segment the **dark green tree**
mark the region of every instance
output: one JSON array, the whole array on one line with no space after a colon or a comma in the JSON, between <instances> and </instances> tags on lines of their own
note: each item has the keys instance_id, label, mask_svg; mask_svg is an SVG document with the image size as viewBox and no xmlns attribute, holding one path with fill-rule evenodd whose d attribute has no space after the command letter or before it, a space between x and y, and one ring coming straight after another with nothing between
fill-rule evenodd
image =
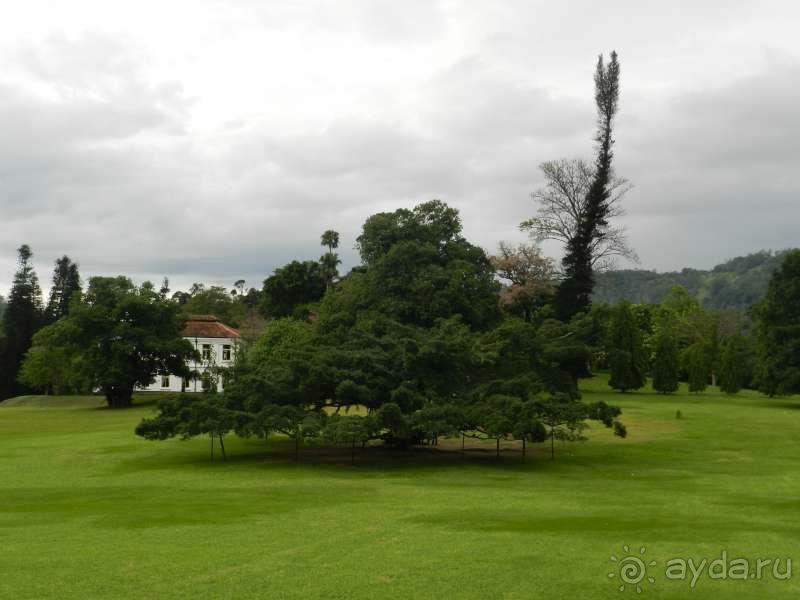
<instances>
[{"instance_id":1,"label":"dark green tree","mask_svg":"<svg viewBox=\"0 0 800 600\"><path fill-rule=\"evenodd\" d=\"M239 327L246 313L245 305L235 300L223 286L213 286L207 287L196 284L192 287L193 291L184 302L180 302L180 296L177 300L182 306L183 315L214 315L223 322L234 327Z\"/></svg>"},{"instance_id":2,"label":"dark green tree","mask_svg":"<svg viewBox=\"0 0 800 600\"><path fill-rule=\"evenodd\" d=\"M757 350L756 381L760 391L771 396L796 393L800 392L800 250L793 250L787 254L782 265L771 277L766 296L756 308L758 345Z\"/></svg>"},{"instance_id":3,"label":"dark green tree","mask_svg":"<svg viewBox=\"0 0 800 600\"><path fill-rule=\"evenodd\" d=\"M719 375L719 386L722 391L729 394L736 394L744 387L747 381L747 375L749 371L748 364L748 352L747 343L744 337L740 333L735 333L725 342L722 354Z\"/></svg>"},{"instance_id":4,"label":"dark green tree","mask_svg":"<svg viewBox=\"0 0 800 600\"><path fill-rule=\"evenodd\" d=\"M213 461L215 439L219 443L222 459L226 460L224 436L241 425L241 420L246 417L227 407L224 396L211 392L200 394L174 394L161 399L158 404L159 413L156 417L143 419L135 429L135 434L150 440L163 440L175 437L187 439L201 435L208 435L211 442L210 454Z\"/></svg>"},{"instance_id":5,"label":"dark green tree","mask_svg":"<svg viewBox=\"0 0 800 600\"><path fill-rule=\"evenodd\" d=\"M486 253L463 238L458 212L437 201L369 218L359 239L364 264L342 278L315 308L317 319L287 317L270 320L260 339L241 354L226 379L224 406L237 415L237 434L263 437L277 430L297 440L313 435L354 447L368 440L380 440L399 449L421 443L436 444L439 436L459 434L496 440L543 441L542 409L535 403L558 393L581 406L574 408L587 419L596 417L578 398L570 372L574 363L587 360L580 323L568 324L551 319L531 321L503 316L498 300L499 287Z\"/></svg>"},{"instance_id":6,"label":"dark green tree","mask_svg":"<svg viewBox=\"0 0 800 600\"><path fill-rule=\"evenodd\" d=\"M25 355L31 346L33 337L43 322L42 296L37 276L31 261L33 254L28 245L22 245L18 250L18 268L15 274L2 323L5 336L0 357L0 399L30 392L30 388L18 381L19 369Z\"/></svg>"},{"instance_id":7,"label":"dark green tree","mask_svg":"<svg viewBox=\"0 0 800 600\"><path fill-rule=\"evenodd\" d=\"M355 415L337 415L330 418L322 431L323 438L330 443L349 445L351 452L351 463L355 461L355 454L356 446L365 444L369 439L373 438L378 428L378 425L374 418Z\"/></svg>"},{"instance_id":8,"label":"dark green tree","mask_svg":"<svg viewBox=\"0 0 800 600\"><path fill-rule=\"evenodd\" d=\"M261 313L268 318L277 318L295 315L302 316L307 312L308 306L321 300L326 290L326 276L322 266L319 262L309 261L294 261L275 270L273 274L264 281L260 306Z\"/></svg>"},{"instance_id":9,"label":"dark green tree","mask_svg":"<svg viewBox=\"0 0 800 600\"><path fill-rule=\"evenodd\" d=\"M707 387L710 373L707 350L702 343L698 342L688 347L683 353L684 366L688 375L688 388L690 392L697 393L704 391Z\"/></svg>"},{"instance_id":10,"label":"dark green tree","mask_svg":"<svg viewBox=\"0 0 800 600\"><path fill-rule=\"evenodd\" d=\"M351 272L326 301L332 303L331 310L342 315L346 312L353 316L368 308L408 325L431 326L438 319L459 315L470 327L481 329L497 323L501 316L498 300L499 287L491 261L482 249L468 242L461 234L462 226L458 211L437 200L417 205L413 210L401 209L391 213L380 213L367 219L356 242L366 267Z\"/></svg>"},{"instance_id":11,"label":"dark green tree","mask_svg":"<svg viewBox=\"0 0 800 600\"><path fill-rule=\"evenodd\" d=\"M605 242L604 238L607 234L610 192L609 185L612 180L613 137L612 132L613 121L618 108L620 68L616 52L612 52L609 64L605 66L603 56L599 56L595 74L595 99L598 113L597 150L596 167L593 179L586 196L585 211L566 247L566 254L563 259L564 278L556 293L556 308L559 318L567 321L577 313L588 310L594 285L593 269L594 247Z\"/></svg>"},{"instance_id":12,"label":"dark green tree","mask_svg":"<svg viewBox=\"0 0 800 600\"><path fill-rule=\"evenodd\" d=\"M656 336L652 370L653 379L652 384L655 391L664 394L671 393L677 391L679 387L679 354L674 334L670 327L662 327Z\"/></svg>"},{"instance_id":13,"label":"dark green tree","mask_svg":"<svg viewBox=\"0 0 800 600\"><path fill-rule=\"evenodd\" d=\"M137 289L127 277L91 277L87 291L80 303L73 303L69 314L58 322L48 327L51 334L37 337L46 351L61 350L75 370L74 377L88 383L89 387L101 389L110 408L130 407L133 391L138 387L151 383L157 374L173 374L185 377L190 375L186 360L196 358L196 352L189 341L182 339L181 332L183 324L177 304L161 298L152 286L143 285ZM52 381L38 381L39 386L49 385Z\"/></svg>"},{"instance_id":14,"label":"dark green tree","mask_svg":"<svg viewBox=\"0 0 800 600\"><path fill-rule=\"evenodd\" d=\"M335 249L337 249L339 245L339 233L334 230L326 230L321 236L321 245L322 245L328 248L328 253L333 254Z\"/></svg>"},{"instance_id":15,"label":"dark green tree","mask_svg":"<svg viewBox=\"0 0 800 600\"><path fill-rule=\"evenodd\" d=\"M51 324L69 313L70 301L81 294L81 281L77 264L65 255L55 261L55 266L49 298L45 312L47 322Z\"/></svg>"},{"instance_id":16,"label":"dark green tree","mask_svg":"<svg viewBox=\"0 0 800 600\"><path fill-rule=\"evenodd\" d=\"M338 276L338 266L341 262L334 251L339 245L339 233L333 230L326 230L321 236L321 245L325 246L328 250L320 259L320 264L322 268L323 274L326 284L326 290L332 286L334 281Z\"/></svg>"},{"instance_id":17,"label":"dark green tree","mask_svg":"<svg viewBox=\"0 0 800 600\"><path fill-rule=\"evenodd\" d=\"M636 323L629 303L623 301L616 307L610 323L608 350L611 375L609 381L610 386L623 392L639 389L644 386L646 379L646 359L644 352L641 333Z\"/></svg>"}]
</instances>

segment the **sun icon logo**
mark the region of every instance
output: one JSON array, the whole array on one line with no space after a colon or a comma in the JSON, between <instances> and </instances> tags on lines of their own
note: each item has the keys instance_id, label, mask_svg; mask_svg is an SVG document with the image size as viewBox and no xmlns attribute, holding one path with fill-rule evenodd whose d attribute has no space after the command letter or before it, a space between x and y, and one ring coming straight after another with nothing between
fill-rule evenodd
<instances>
[{"instance_id":1,"label":"sun icon logo","mask_svg":"<svg viewBox=\"0 0 800 600\"><path fill-rule=\"evenodd\" d=\"M623 593L628 585L635 589L637 593L642 593L641 583L645 580L652 584L656 581L653 576L648 576L647 571L648 566L656 566L656 560L652 560L646 563L644 557L646 549L643 545L639 551L639 556L632 555L628 545L623 545L623 551L627 555L620 559L613 555L609 559L618 565L618 572L612 572L608 573L609 579L613 579L618 576L621 583L618 589Z\"/></svg>"}]
</instances>

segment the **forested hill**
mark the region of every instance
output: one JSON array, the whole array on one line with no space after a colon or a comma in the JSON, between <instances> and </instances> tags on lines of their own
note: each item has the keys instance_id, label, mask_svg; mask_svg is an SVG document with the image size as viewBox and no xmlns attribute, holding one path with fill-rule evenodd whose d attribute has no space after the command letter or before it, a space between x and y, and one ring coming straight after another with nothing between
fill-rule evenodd
<instances>
[{"instance_id":1,"label":"forested hill","mask_svg":"<svg viewBox=\"0 0 800 600\"><path fill-rule=\"evenodd\" d=\"M746 309L764 296L771 273L778 268L788 250L778 252L764 251L735 258L716 266L709 271L686 268L679 272L658 273L646 270L619 270L597 274L593 301L612 303L625 299L635 303L659 303L673 286L682 285L707 308L719 309L724 308Z\"/></svg>"}]
</instances>

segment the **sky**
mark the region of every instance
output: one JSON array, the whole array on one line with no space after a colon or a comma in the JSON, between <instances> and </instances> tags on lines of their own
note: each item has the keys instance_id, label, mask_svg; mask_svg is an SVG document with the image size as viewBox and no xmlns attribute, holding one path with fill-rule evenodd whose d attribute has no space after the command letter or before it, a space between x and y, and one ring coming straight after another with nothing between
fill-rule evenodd
<instances>
[{"instance_id":1,"label":"sky","mask_svg":"<svg viewBox=\"0 0 800 600\"><path fill-rule=\"evenodd\" d=\"M256 287L277 267L293 259L317 259L322 252L318 237L326 228L340 231L344 268L358 264L354 242L367 216L437 198L461 210L465 237L492 253L500 241L525 242L517 224L536 213L530 193L543 185L539 164L555 158L594 158L593 75L597 54L617 50L622 67L620 109L616 124L615 170L635 186L623 200L630 242L641 258L640 267L665 271L687 267L706 268L739 254L798 245L800 189L800 3L792 1L576 0L563 1L393 0L224 1L186 0L120 2L73 0L69 2L0 0L0 293L8 293L19 244L29 243L42 284L47 289L54 259L66 253L80 264L82 276L127 274L136 281L170 279L174 291L196 282L229 286L239 278ZM558 260L562 249L549 243L544 249Z\"/></svg>"}]
</instances>

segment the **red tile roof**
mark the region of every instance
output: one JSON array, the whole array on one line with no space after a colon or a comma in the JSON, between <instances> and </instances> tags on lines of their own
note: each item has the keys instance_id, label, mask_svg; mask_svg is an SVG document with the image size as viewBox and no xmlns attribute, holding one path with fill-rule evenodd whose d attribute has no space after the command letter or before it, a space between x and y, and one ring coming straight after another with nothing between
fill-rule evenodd
<instances>
[{"instance_id":1,"label":"red tile roof","mask_svg":"<svg viewBox=\"0 0 800 600\"><path fill-rule=\"evenodd\" d=\"M191 315L186 322L182 333L183 337L214 338L240 338L239 331L222 323L214 315Z\"/></svg>"}]
</instances>

